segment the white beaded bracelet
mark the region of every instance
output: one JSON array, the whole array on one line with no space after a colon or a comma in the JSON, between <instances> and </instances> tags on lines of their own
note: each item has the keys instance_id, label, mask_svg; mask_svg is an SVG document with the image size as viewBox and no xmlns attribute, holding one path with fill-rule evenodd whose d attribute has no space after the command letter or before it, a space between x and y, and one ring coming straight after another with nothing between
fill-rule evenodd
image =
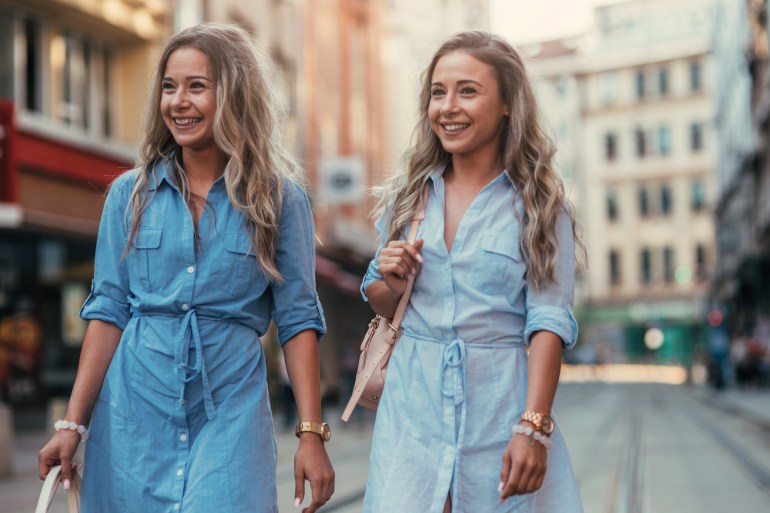
<instances>
[{"instance_id":1,"label":"white beaded bracelet","mask_svg":"<svg viewBox=\"0 0 770 513\"><path fill-rule=\"evenodd\" d=\"M55 431L59 431L65 429L75 431L80 435L83 442L87 441L89 434L87 429L84 425L80 425L76 423L71 421L61 420L57 420L54 424Z\"/></svg>"},{"instance_id":2,"label":"white beaded bracelet","mask_svg":"<svg viewBox=\"0 0 770 513\"><path fill-rule=\"evenodd\" d=\"M512 435L522 434L528 437L530 446L534 444L534 440L540 443L548 450L552 445L550 437L540 432L535 430L531 427L520 424L515 424L512 428Z\"/></svg>"}]
</instances>

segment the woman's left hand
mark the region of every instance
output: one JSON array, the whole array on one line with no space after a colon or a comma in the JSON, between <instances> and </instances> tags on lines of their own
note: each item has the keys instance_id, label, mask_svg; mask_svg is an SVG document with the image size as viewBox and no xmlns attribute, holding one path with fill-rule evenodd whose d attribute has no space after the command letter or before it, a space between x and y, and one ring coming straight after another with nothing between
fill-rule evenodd
<instances>
[{"instance_id":1,"label":"woman's left hand","mask_svg":"<svg viewBox=\"0 0 770 513\"><path fill-rule=\"evenodd\" d=\"M518 434L512 437L503 454L500 489L500 502L514 495L521 495L535 492L542 486L547 468L547 450L542 444L534 440L530 446L530 437Z\"/></svg>"},{"instance_id":2,"label":"woman's left hand","mask_svg":"<svg viewBox=\"0 0 770 513\"><path fill-rule=\"evenodd\" d=\"M301 513L313 513L326 503L331 497L334 491L335 475L329 458L323 443L317 434L308 432L301 435L298 449L294 461L295 493L295 508L304 501L305 493L305 480L310 481L311 493L311 502L309 506L303 509Z\"/></svg>"}]
</instances>

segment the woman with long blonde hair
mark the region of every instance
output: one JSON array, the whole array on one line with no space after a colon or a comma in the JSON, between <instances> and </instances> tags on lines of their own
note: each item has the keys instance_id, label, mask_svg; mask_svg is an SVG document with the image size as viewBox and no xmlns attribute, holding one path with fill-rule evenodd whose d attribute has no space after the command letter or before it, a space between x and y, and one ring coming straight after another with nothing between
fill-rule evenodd
<instances>
[{"instance_id":1,"label":"woman with long blonde hair","mask_svg":"<svg viewBox=\"0 0 770 513\"><path fill-rule=\"evenodd\" d=\"M551 414L563 349L571 348L577 340L577 325L571 310L577 248L583 250L575 232L575 217L552 162L554 147L539 125L535 98L521 58L505 40L484 32L462 32L441 45L423 76L415 143L407 154L406 169L381 188L377 226L383 241L362 283L362 292L376 313L392 318L410 275L417 277L402 324L403 331L390 360L385 390L377 413L364 507L365 512L475 513L482 512L578 513L583 509L563 437ZM417 211L425 210L414 245L405 240L405 231Z\"/></svg>"},{"instance_id":2,"label":"woman with long blonde hair","mask_svg":"<svg viewBox=\"0 0 770 513\"><path fill-rule=\"evenodd\" d=\"M313 495L305 513L315 512L333 493L334 475L323 444L331 435L321 417L318 339L326 330L315 287L313 219L298 171L279 138L277 105L264 62L245 31L233 26L204 24L183 31L171 38L161 56L145 112L138 167L116 178L109 190L98 235L93 286L80 314L89 321L77 375L65 417L56 423L57 432L39 454L40 478L44 478L54 464L61 464L65 489L70 484L73 455L79 442L88 438L83 469L82 512L174 511L195 512L276 512L276 450L266 382L266 364L260 341L271 320L275 323L302 421L295 430L300 439L295 461L295 505L304 501L305 481L309 479Z\"/></svg>"}]
</instances>

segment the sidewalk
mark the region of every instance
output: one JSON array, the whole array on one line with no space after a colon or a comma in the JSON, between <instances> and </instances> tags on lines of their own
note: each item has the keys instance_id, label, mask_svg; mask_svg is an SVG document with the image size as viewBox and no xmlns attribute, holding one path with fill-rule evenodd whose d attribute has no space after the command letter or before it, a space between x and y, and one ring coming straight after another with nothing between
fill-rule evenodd
<instances>
[{"instance_id":1,"label":"sidewalk","mask_svg":"<svg viewBox=\"0 0 770 513\"><path fill-rule=\"evenodd\" d=\"M330 422L333 431L333 439L326 447L335 468L336 478L335 494L332 499L321 511L332 511L336 513L360 511L361 498L366 479L372 424L368 422L349 426L341 422L336 411L328 411ZM34 510L42 483L38 478L37 453L50 435L45 431L15 433L13 452L13 476L0 479L0 510L4 513L29 513ZM296 512L293 506L294 495L293 458L298 443L294 433L285 430L276 422L276 438L278 450L277 484L280 513ZM49 513L67 513L66 501L60 491ZM306 498L303 505L310 504L310 487L306 484Z\"/></svg>"}]
</instances>

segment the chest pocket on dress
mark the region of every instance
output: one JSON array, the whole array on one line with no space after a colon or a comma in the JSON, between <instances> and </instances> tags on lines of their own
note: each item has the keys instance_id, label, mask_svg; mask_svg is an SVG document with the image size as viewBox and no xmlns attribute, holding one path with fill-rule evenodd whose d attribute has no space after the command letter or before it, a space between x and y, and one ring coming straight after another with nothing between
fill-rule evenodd
<instances>
[{"instance_id":1,"label":"chest pocket on dress","mask_svg":"<svg viewBox=\"0 0 770 513\"><path fill-rule=\"evenodd\" d=\"M224 244L225 250L220 261L219 278L219 287L234 297L241 297L249 290L254 276L257 272L258 265L255 252L251 247L249 237L242 231L226 233Z\"/></svg>"},{"instance_id":2,"label":"chest pocket on dress","mask_svg":"<svg viewBox=\"0 0 770 513\"><path fill-rule=\"evenodd\" d=\"M160 247L162 239L162 228L141 228L136 232L136 237L129 255L129 270L132 282L138 285L141 290L151 291L155 289L162 278L163 268L163 260L161 257Z\"/></svg>"},{"instance_id":3,"label":"chest pocket on dress","mask_svg":"<svg viewBox=\"0 0 770 513\"><path fill-rule=\"evenodd\" d=\"M512 292L519 289L523 284L523 279L526 267L521 257L517 232L502 234L498 232L486 232L481 235L480 242L480 251L474 272L475 276L474 285L480 290L489 294L498 294L504 291Z\"/></svg>"}]
</instances>

